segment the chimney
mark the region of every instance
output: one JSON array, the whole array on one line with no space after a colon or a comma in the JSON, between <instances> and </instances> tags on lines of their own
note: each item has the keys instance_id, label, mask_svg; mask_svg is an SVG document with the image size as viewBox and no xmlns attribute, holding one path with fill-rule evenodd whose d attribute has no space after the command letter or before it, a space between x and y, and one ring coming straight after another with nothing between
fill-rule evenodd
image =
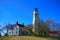
<instances>
[{"instance_id":1,"label":"chimney","mask_svg":"<svg viewBox=\"0 0 60 40\"><path fill-rule=\"evenodd\" d=\"M18 21L15 23L18 24Z\"/></svg>"}]
</instances>

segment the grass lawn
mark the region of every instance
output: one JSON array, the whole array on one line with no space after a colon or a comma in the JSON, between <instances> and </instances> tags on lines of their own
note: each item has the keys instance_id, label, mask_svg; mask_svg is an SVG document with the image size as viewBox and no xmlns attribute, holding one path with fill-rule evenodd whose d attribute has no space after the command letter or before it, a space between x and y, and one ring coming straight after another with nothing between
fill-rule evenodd
<instances>
[{"instance_id":1,"label":"grass lawn","mask_svg":"<svg viewBox=\"0 0 60 40\"><path fill-rule=\"evenodd\" d=\"M4 37L0 37L0 40L58 40L58 38L54 38L46 37L42 37L30 36L2 36Z\"/></svg>"}]
</instances>

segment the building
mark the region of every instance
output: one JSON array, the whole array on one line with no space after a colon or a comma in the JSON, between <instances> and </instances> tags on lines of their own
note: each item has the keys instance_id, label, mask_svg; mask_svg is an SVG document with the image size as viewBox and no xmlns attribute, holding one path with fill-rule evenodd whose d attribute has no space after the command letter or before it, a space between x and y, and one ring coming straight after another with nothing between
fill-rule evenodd
<instances>
[{"instance_id":1,"label":"building","mask_svg":"<svg viewBox=\"0 0 60 40\"><path fill-rule=\"evenodd\" d=\"M6 26L8 30L7 31L7 35L10 36L18 36L21 35L19 36L26 35L30 35L31 33L30 34L30 29L28 29L28 28L23 25L25 24L18 24L18 22L15 23L17 24L12 24L14 25L9 24Z\"/></svg>"}]
</instances>

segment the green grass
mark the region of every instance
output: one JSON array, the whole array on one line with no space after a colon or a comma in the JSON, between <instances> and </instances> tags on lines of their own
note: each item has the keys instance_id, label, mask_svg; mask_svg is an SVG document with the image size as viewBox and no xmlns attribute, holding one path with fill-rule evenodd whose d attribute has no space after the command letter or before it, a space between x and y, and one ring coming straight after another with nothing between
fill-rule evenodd
<instances>
[{"instance_id":1,"label":"green grass","mask_svg":"<svg viewBox=\"0 0 60 40\"><path fill-rule=\"evenodd\" d=\"M45 38L60 38L60 36L56 37L57 36L32 36L34 37Z\"/></svg>"},{"instance_id":2,"label":"green grass","mask_svg":"<svg viewBox=\"0 0 60 40\"><path fill-rule=\"evenodd\" d=\"M54 38L45 36L2 36L1 38L0 36L0 40L15 40L13 39L18 40L49 40L47 39L54 40L52 39L56 40L58 38Z\"/></svg>"},{"instance_id":3,"label":"green grass","mask_svg":"<svg viewBox=\"0 0 60 40\"><path fill-rule=\"evenodd\" d=\"M29 37L33 37L44 38L60 38L60 36L56 37L57 36L53 37L55 36L31 36ZM3 37L18 37L16 36L0 36ZM20 37L22 36L17 36ZM27 36L26 35L26 37L27 37Z\"/></svg>"}]
</instances>

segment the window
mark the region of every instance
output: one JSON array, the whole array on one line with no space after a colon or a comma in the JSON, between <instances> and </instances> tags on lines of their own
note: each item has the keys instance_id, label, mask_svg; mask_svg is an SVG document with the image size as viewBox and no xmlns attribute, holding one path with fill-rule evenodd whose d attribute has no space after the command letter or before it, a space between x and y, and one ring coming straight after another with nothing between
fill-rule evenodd
<instances>
[{"instance_id":1,"label":"window","mask_svg":"<svg viewBox=\"0 0 60 40\"><path fill-rule=\"evenodd\" d=\"M12 35L14 35L13 32L12 30Z\"/></svg>"},{"instance_id":2,"label":"window","mask_svg":"<svg viewBox=\"0 0 60 40\"><path fill-rule=\"evenodd\" d=\"M10 35L10 32L9 33Z\"/></svg>"},{"instance_id":3,"label":"window","mask_svg":"<svg viewBox=\"0 0 60 40\"><path fill-rule=\"evenodd\" d=\"M17 35L17 30L16 33Z\"/></svg>"},{"instance_id":4,"label":"window","mask_svg":"<svg viewBox=\"0 0 60 40\"><path fill-rule=\"evenodd\" d=\"M9 30L8 33L9 34L12 32Z\"/></svg>"}]
</instances>

